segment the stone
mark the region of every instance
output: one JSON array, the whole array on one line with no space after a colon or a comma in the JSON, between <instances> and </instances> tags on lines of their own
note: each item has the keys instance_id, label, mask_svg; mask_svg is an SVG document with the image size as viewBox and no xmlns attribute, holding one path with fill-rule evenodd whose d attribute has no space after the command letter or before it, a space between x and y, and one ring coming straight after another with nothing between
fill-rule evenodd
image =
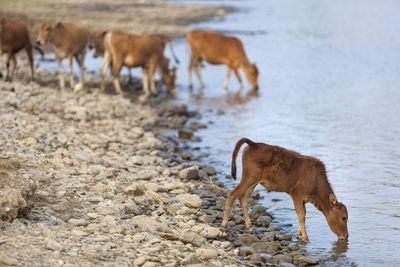
<instances>
[{"instance_id":1,"label":"stone","mask_svg":"<svg viewBox=\"0 0 400 267\"><path fill-rule=\"evenodd\" d=\"M257 242L260 240L257 237L251 234L245 233L246 234L241 234L237 239L238 241L248 245L250 245L255 242Z\"/></svg>"},{"instance_id":2,"label":"stone","mask_svg":"<svg viewBox=\"0 0 400 267\"><path fill-rule=\"evenodd\" d=\"M274 258L280 261L281 263L281 261L289 263L292 263L293 260L292 257L291 257L287 255L281 254L277 254L279 255L275 255Z\"/></svg>"},{"instance_id":3,"label":"stone","mask_svg":"<svg viewBox=\"0 0 400 267\"><path fill-rule=\"evenodd\" d=\"M179 138L186 140L192 140L193 136L194 138L193 132L185 130L179 130L178 133Z\"/></svg>"},{"instance_id":4,"label":"stone","mask_svg":"<svg viewBox=\"0 0 400 267\"><path fill-rule=\"evenodd\" d=\"M87 236L88 234L88 233L78 229L73 228L75 229L72 229L70 233L72 234L70 235L81 236Z\"/></svg>"},{"instance_id":5,"label":"stone","mask_svg":"<svg viewBox=\"0 0 400 267\"><path fill-rule=\"evenodd\" d=\"M207 259L216 259L218 256L218 251L217 249L209 248L200 248L196 249L196 256L200 258Z\"/></svg>"},{"instance_id":6,"label":"stone","mask_svg":"<svg viewBox=\"0 0 400 267\"><path fill-rule=\"evenodd\" d=\"M146 191L145 193L145 197L151 202L158 202L160 204L168 203L168 199L164 197L159 194L152 191Z\"/></svg>"},{"instance_id":7,"label":"stone","mask_svg":"<svg viewBox=\"0 0 400 267\"><path fill-rule=\"evenodd\" d=\"M274 251L278 250L280 246L278 246L280 245L274 242L266 242L265 245L266 249Z\"/></svg>"},{"instance_id":8,"label":"stone","mask_svg":"<svg viewBox=\"0 0 400 267\"><path fill-rule=\"evenodd\" d=\"M3 255L0 255L0 263L2 263L8 265L19 265L20 262L17 259Z\"/></svg>"},{"instance_id":9,"label":"stone","mask_svg":"<svg viewBox=\"0 0 400 267\"><path fill-rule=\"evenodd\" d=\"M49 239L46 244L46 248L54 251L59 251L63 250L63 246L59 243L56 241L52 239Z\"/></svg>"},{"instance_id":10,"label":"stone","mask_svg":"<svg viewBox=\"0 0 400 267\"><path fill-rule=\"evenodd\" d=\"M188 243L193 245L196 247L200 247L207 242L206 241L203 237L202 237L194 232L190 231L185 231L179 236L179 240L183 242L184 243Z\"/></svg>"},{"instance_id":11,"label":"stone","mask_svg":"<svg viewBox=\"0 0 400 267\"><path fill-rule=\"evenodd\" d=\"M270 224L272 220L269 216L259 216L256 221L256 224L259 226L265 227L269 227Z\"/></svg>"},{"instance_id":12,"label":"stone","mask_svg":"<svg viewBox=\"0 0 400 267\"><path fill-rule=\"evenodd\" d=\"M134 266L141 266L145 263L146 259L145 257L141 256L137 258L134 260Z\"/></svg>"},{"instance_id":13,"label":"stone","mask_svg":"<svg viewBox=\"0 0 400 267\"><path fill-rule=\"evenodd\" d=\"M248 246L243 246L239 248L239 255L242 256L247 256L255 253L255 251L252 247Z\"/></svg>"},{"instance_id":14,"label":"stone","mask_svg":"<svg viewBox=\"0 0 400 267\"><path fill-rule=\"evenodd\" d=\"M186 265L191 264L196 264L201 263L201 259L200 261L194 253L191 253L188 255L183 259L182 264Z\"/></svg>"},{"instance_id":15,"label":"stone","mask_svg":"<svg viewBox=\"0 0 400 267\"><path fill-rule=\"evenodd\" d=\"M187 207L192 208L198 208L200 207L202 203L201 198L197 195L186 193L185 194L181 194L176 196L176 200L177 202L185 204Z\"/></svg>"},{"instance_id":16,"label":"stone","mask_svg":"<svg viewBox=\"0 0 400 267\"><path fill-rule=\"evenodd\" d=\"M215 168L211 166L207 166L203 168L203 171L205 171L205 173L209 176L217 175L215 174L217 173Z\"/></svg>"},{"instance_id":17,"label":"stone","mask_svg":"<svg viewBox=\"0 0 400 267\"><path fill-rule=\"evenodd\" d=\"M179 174L179 178L184 179L192 180L196 180L200 178L199 173L198 167L194 166L192 167L186 168L180 171Z\"/></svg>"},{"instance_id":18,"label":"stone","mask_svg":"<svg viewBox=\"0 0 400 267\"><path fill-rule=\"evenodd\" d=\"M154 170L142 170L137 173L137 178L141 180L149 180L154 177L158 176L158 172Z\"/></svg>"},{"instance_id":19,"label":"stone","mask_svg":"<svg viewBox=\"0 0 400 267\"><path fill-rule=\"evenodd\" d=\"M201 236L206 238L209 239L214 239L220 236L221 234L220 228L214 227L208 226L210 227L206 227L200 234Z\"/></svg>"},{"instance_id":20,"label":"stone","mask_svg":"<svg viewBox=\"0 0 400 267\"><path fill-rule=\"evenodd\" d=\"M299 258L298 261L302 263L305 263L310 265L314 265L318 264L319 260L317 258L309 256L303 256Z\"/></svg>"}]
</instances>

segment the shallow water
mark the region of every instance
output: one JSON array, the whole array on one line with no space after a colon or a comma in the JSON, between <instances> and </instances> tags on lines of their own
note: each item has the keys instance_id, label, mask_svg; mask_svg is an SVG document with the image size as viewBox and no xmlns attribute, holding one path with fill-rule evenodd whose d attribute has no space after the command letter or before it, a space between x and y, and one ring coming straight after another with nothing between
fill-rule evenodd
<instances>
[{"instance_id":1,"label":"shallow water","mask_svg":"<svg viewBox=\"0 0 400 267\"><path fill-rule=\"evenodd\" d=\"M194 90L188 90L188 71L189 50L182 39L174 41L174 48L181 62L179 66L177 102L202 111L204 123L210 123L209 128L196 132L203 142L193 144L209 154L205 161L217 167L221 178L230 172L231 155L235 142L242 137L288 148L304 154L316 156L325 163L331 183L339 200L346 204L349 214L349 239L347 243L337 242L337 238L330 230L322 214L311 205L307 205L306 227L311 242L305 246L310 254L327 259L322 265L350 266L400 266L400 142L398 138L400 134L400 77L399 73L400 59L400 2L387 0L362 0L348 1L307 0L299 1L279 0L272 1L255 0L251 1L200 1L209 4L224 4L237 7L242 11L198 25L194 27L223 30L242 39L249 58L257 63L260 73L260 92L251 91L248 82L244 81L246 88L240 91L235 76L231 76L229 91L224 91L223 84L226 67L206 65L201 71L207 88L201 90L194 75ZM266 193L262 187L257 187L264 198L261 203L274 214L276 221L295 237L297 229L297 217L290 197L283 193ZM98 75L102 59L93 60L89 51L85 65L86 69ZM56 68L55 62L40 62L41 67ZM230 189L238 182L222 178ZM140 70L135 70L133 74L140 77ZM271 199L281 199L278 203ZM168 47L166 53L170 55Z\"/></svg>"},{"instance_id":2,"label":"shallow water","mask_svg":"<svg viewBox=\"0 0 400 267\"><path fill-rule=\"evenodd\" d=\"M306 228L311 242L306 245L307 251L326 260L325 265L400 266L400 142L398 138L400 134L400 37L398 29L400 22L400 1L269 1L255 0L241 2L235 1L222 3L239 7L243 11L227 15L224 20L216 19L195 27L223 30L242 39L249 58L257 63L260 73L258 96L252 92L246 80L244 90L240 91L235 77L231 75L229 92L224 91L223 84L226 67L206 65L201 72L207 87L202 91L194 74L194 88L191 92L187 86L188 49L182 39L173 43L181 61L178 79L179 89L177 102L203 110L203 121L212 123L208 128L197 132L202 139L198 146L211 155L205 160L211 162L224 175L229 174L231 155L235 142L242 137L285 147L307 155L316 156L326 164L330 181L339 200L346 204L349 212L349 239L347 243L336 242L337 238L330 230L322 214L311 205L307 204ZM259 190L265 198L262 202L275 216L276 221L285 226L286 230L295 235L297 230L297 217L290 197L283 193L268 193L259 185ZM238 182L223 179L230 189ZM272 202L273 197L283 201ZM218 1L208 4L222 4Z\"/></svg>"}]
</instances>

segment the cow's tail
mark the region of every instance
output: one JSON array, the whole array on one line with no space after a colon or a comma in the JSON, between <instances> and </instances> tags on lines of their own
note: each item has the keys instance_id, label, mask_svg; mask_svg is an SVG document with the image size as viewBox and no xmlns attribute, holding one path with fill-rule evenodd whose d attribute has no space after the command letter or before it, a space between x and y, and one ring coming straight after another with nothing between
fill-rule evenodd
<instances>
[{"instance_id":1,"label":"cow's tail","mask_svg":"<svg viewBox=\"0 0 400 267\"><path fill-rule=\"evenodd\" d=\"M31 47L38 51L41 55L42 59L44 57L44 53L41 48L35 45L34 45Z\"/></svg>"},{"instance_id":2,"label":"cow's tail","mask_svg":"<svg viewBox=\"0 0 400 267\"><path fill-rule=\"evenodd\" d=\"M250 146L252 146L256 144L252 141L246 138L241 138L243 139L238 140L236 144L235 145L232 155L231 171L231 175L236 181L236 158L241 147L244 143L246 143Z\"/></svg>"},{"instance_id":3,"label":"cow's tail","mask_svg":"<svg viewBox=\"0 0 400 267\"><path fill-rule=\"evenodd\" d=\"M179 64L180 63L174 51L172 43L172 39L170 38L168 38L169 48L170 46L171 53L176 63L177 64Z\"/></svg>"}]
</instances>

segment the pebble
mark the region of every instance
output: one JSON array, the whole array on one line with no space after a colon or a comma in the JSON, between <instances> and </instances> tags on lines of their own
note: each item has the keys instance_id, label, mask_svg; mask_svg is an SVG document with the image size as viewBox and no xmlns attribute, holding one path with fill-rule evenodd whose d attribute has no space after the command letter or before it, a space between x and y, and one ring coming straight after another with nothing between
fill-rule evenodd
<instances>
[{"instance_id":1,"label":"pebble","mask_svg":"<svg viewBox=\"0 0 400 267\"><path fill-rule=\"evenodd\" d=\"M176 201L182 203L188 207L191 208L198 208L201 206L202 202L201 198L197 195L191 194L181 194L176 196Z\"/></svg>"}]
</instances>

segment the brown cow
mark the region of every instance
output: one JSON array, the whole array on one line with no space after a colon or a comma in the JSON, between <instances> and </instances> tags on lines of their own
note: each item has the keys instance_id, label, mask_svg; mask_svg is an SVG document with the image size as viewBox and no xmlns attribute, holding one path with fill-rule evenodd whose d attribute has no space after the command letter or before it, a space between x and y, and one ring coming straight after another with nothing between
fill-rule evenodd
<instances>
[{"instance_id":1,"label":"brown cow","mask_svg":"<svg viewBox=\"0 0 400 267\"><path fill-rule=\"evenodd\" d=\"M249 231L252 232L252 228L247 209L247 200L257 184L263 185L267 191L286 192L292 197L299 222L298 231L298 236L307 243L308 239L305 227L305 213L306 215L305 203L310 202L325 215L327 221L332 231L337 235L339 239L347 239L348 235L347 224L348 217L347 210L345 205L337 201L333 191L327 178L325 167L321 161L314 157L302 155L293 151L287 150L283 148L262 143L255 143L248 139L242 138L236 144L232 156L232 162L231 173L233 178L236 179L236 158L241 146L245 143L249 145L243 150L242 157L242 177L240 183L228 193L226 203L226 208L221 228L226 229L232 205L235 199L239 197L246 225Z\"/></svg>"},{"instance_id":2,"label":"brown cow","mask_svg":"<svg viewBox=\"0 0 400 267\"><path fill-rule=\"evenodd\" d=\"M249 83L256 89L258 88L258 84L257 80L258 74L258 70L255 64L250 63L244 50L242 42L237 38L224 35L213 31L205 30L195 30L187 35L187 42L191 50L191 58L189 68L189 85L192 89L192 70L194 66L195 68L197 76L202 88L205 88L204 83L201 77L200 70L202 59L211 64L223 64L227 65L227 71L224 84L224 88L227 89L231 70L233 70L240 84L240 88L244 87L237 69L241 69L244 72Z\"/></svg>"},{"instance_id":3,"label":"brown cow","mask_svg":"<svg viewBox=\"0 0 400 267\"><path fill-rule=\"evenodd\" d=\"M104 41L104 37L107 32L107 31L92 30L90 33L89 38L89 49L94 49L94 54L92 55L96 58L97 57L103 57L104 55L105 50ZM156 40L161 44L163 52L165 49L166 44L168 41L168 37L164 35L160 34L150 34L149 36L153 37ZM131 32L131 34L136 35L143 35L146 33ZM131 79L131 68L127 68L129 69L129 82Z\"/></svg>"},{"instance_id":4,"label":"brown cow","mask_svg":"<svg viewBox=\"0 0 400 267\"><path fill-rule=\"evenodd\" d=\"M15 55L18 52L24 48L27 54L30 66L31 74L31 80L34 80L33 58L32 53L32 47L27 27L23 21L3 18L0 17L0 54L7 53L7 58L6 62L7 72L5 77L6 81L12 81L13 76L17 63ZM10 60L12 64L11 69L11 75L9 70L10 64Z\"/></svg>"},{"instance_id":5,"label":"brown cow","mask_svg":"<svg viewBox=\"0 0 400 267\"><path fill-rule=\"evenodd\" d=\"M44 22L39 25L39 34L36 42L39 44L43 44L50 42L54 51L59 69L60 88L65 88L64 71L61 62L64 58L68 57L69 65L70 87L76 91L83 87L84 79L83 74L84 61L89 34L87 30L79 23L57 23L54 27L48 22ZM80 81L74 89L74 78L72 72L72 62L74 56L80 68Z\"/></svg>"},{"instance_id":6,"label":"brown cow","mask_svg":"<svg viewBox=\"0 0 400 267\"><path fill-rule=\"evenodd\" d=\"M119 72L122 66L126 66L130 68L135 67L142 67L142 73L144 94L140 99L145 99L149 95L148 82L148 76L150 76L150 86L153 94L157 94L155 87L154 77L155 69L159 66L161 70L162 79L170 92L175 92L175 68L169 69L168 66L168 59L164 58L163 51L165 46L156 39L150 35L135 35L120 31L113 30L106 33L104 37L104 47L105 45L104 62L101 71L101 90L104 91L104 78L109 65L112 63L111 71L115 88L118 93L122 93L118 79Z\"/></svg>"}]
</instances>

